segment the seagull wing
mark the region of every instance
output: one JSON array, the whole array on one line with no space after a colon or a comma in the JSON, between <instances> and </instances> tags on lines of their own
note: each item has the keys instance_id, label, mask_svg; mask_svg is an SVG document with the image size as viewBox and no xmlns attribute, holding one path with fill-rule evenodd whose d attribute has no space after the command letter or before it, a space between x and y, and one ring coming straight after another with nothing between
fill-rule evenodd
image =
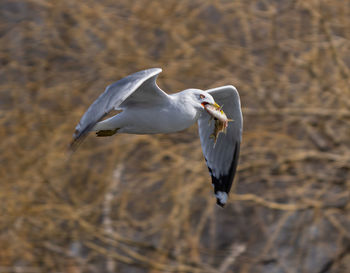
<instances>
[{"instance_id":1,"label":"seagull wing","mask_svg":"<svg viewBox=\"0 0 350 273\"><path fill-rule=\"evenodd\" d=\"M163 70L159 68L153 68L134 73L108 86L102 94L95 100L84 114L75 129L71 146L73 149L83 139L94 126L99 121L113 109L122 109L130 105L145 102L155 102L167 99L168 95L159 88L156 83L157 75Z\"/></svg>"},{"instance_id":2,"label":"seagull wing","mask_svg":"<svg viewBox=\"0 0 350 273\"><path fill-rule=\"evenodd\" d=\"M229 85L208 90L206 91L211 94L216 102L221 105L228 118L233 120L228 123L226 134L222 133L219 134L216 144L214 146L214 141L210 136L214 130L214 121L210 121L210 115L204 112L198 122L199 132L201 144L204 156L211 176L215 194L217 199L217 204L223 207L225 205L235 174L238 162L243 123L239 95L235 87Z\"/></svg>"}]
</instances>

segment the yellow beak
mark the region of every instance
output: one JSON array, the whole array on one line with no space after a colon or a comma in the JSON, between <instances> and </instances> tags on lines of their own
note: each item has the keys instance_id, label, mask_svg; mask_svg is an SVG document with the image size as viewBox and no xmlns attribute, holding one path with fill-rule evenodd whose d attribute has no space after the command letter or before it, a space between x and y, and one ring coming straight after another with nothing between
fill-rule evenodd
<instances>
[{"instance_id":1,"label":"yellow beak","mask_svg":"<svg viewBox=\"0 0 350 273\"><path fill-rule=\"evenodd\" d=\"M212 105L212 103L205 103L213 106L216 107L214 108L221 110L222 106L218 105L215 101ZM203 102L202 104L203 108L205 108L205 104Z\"/></svg>"},{"instance_id":2,"label":"yellow beak","mask_svg":"<svg viewBox=\"0 0 350 273\"><path fill-rule=\"evenodd\" d=\"M220 109L222 108L220 107L222 106L218 105L215 101L213 105L217 108Z\"/></svg>"}]
</instances>

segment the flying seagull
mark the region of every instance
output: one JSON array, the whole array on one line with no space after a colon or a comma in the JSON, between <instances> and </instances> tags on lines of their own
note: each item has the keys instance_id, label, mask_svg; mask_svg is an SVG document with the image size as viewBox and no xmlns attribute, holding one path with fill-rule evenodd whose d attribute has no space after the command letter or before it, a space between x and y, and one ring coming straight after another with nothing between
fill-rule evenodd
<instances>
[{"instance_id":1,"label":"flying seagull","mask_svg":"<svg viewBox=\"0 0 350 273\"><path fill-rule=\"evenodd\" d=\"M156 79L162 68L151 68L130 75L108 86L105 90L92 104L84 114L76 127L71 146L74 149L90 131L95 131L98 136L110 136L116 133L141 134L174 133L183 130L198 122L199 134L203 153L211 176L217 203L222 207L226 204L228 196L235 174L238 162L243 123L239 95L235 87L230 85L215 88L204 91L197 89L188 89L178 93L168 95L157 86ZM215 114L220 113L225 113L230 121L226 123L225 133L212 135L212 131L217 132L218 120ZM116 115L101 121L113 109L123 111ZM213 114L209 106L215 107L218 111Z\"/></svg>"}]
</instances>

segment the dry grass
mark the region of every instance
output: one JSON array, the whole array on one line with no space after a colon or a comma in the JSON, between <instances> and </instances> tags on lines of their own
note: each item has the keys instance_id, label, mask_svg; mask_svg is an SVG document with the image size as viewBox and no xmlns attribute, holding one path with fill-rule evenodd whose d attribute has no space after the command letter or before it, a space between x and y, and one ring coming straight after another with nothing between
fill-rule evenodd
<instances>
[{"instance_id":1,"label":"dry grass","mask_svg":"<svg viewBox=\"0 0 350 273\"><path fill-rule=\"evenodd\" d=\"M166 1L124 0L83 1L5 0L0 2L0 216L0 272L7 272L248 272L350 272L350 175L349 171L350 145L350 4L344 0L276 1L269 0L231 1L170 0ZM163 67L158 83L164 90L174 92L191 87L205 89L226 84L234 84L241 93L245 125L236 189L225 209L216 207L195 127L174 135L139 136L119 135L115 137L99 139L90 136L75 154L69 157L66 150L77 121L88 106L108 84L128 74L149 67Z\"/></svg>"}]
</instances>

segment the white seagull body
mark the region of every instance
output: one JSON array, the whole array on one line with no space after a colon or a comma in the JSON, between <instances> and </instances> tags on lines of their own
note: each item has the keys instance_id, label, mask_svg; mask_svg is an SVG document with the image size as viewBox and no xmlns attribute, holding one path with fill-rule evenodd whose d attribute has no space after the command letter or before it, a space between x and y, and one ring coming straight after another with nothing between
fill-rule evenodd
<instances>
[{"instance_id":1,"label":"white seagull body","mask_svg":"<svg viewBox=\"0 0 350 273\"><path fill-rule=\"evenodd\" d=\"M87 110L76 127L73 137L72 147L76 146L90 131L96 131L97 136L109 136L116 133L143 134L171 133L183 130L198 122L200 138L204 156L211 176L218 205L222 206L226 204L228 196L237 167L243 124L239 96L237 90L232 86L224 86L204 91L197 89L188 89L181 92L169 95L162 91L156 84L156 78L162 70L158 68L153 68L134 73L108 86L105 91ZM223 105L222 109L233 122L229 122L226 134L219 134L216 144L210 135L214 130L214 122L210 122L211 116L205 109L206 104L218 106L216 102ZM113 109L123 111L103 121L99 121Z\"/></svg>"},{"instance_id":2,"label":"white seagull body","mask_svg":"<svg viewBox=\"0 0 350 273\"><path fill-rule=\"evenodd\" d=\"M183 92L172 95L163 94L165 95L156 99L151 95L145 96L146 101L139 103L134 103L127 105L119 106L118 110L124 110L121 113L98 123L94 126L93 130L97 131L102 130L109 130L119 128L117 133L142 134L173 133L183 130L189 127L198 120L199 114L197 110L191 106L192 100L186 100L187 96L183 96L188 92Z\"/></svg>"}]
</instances>

